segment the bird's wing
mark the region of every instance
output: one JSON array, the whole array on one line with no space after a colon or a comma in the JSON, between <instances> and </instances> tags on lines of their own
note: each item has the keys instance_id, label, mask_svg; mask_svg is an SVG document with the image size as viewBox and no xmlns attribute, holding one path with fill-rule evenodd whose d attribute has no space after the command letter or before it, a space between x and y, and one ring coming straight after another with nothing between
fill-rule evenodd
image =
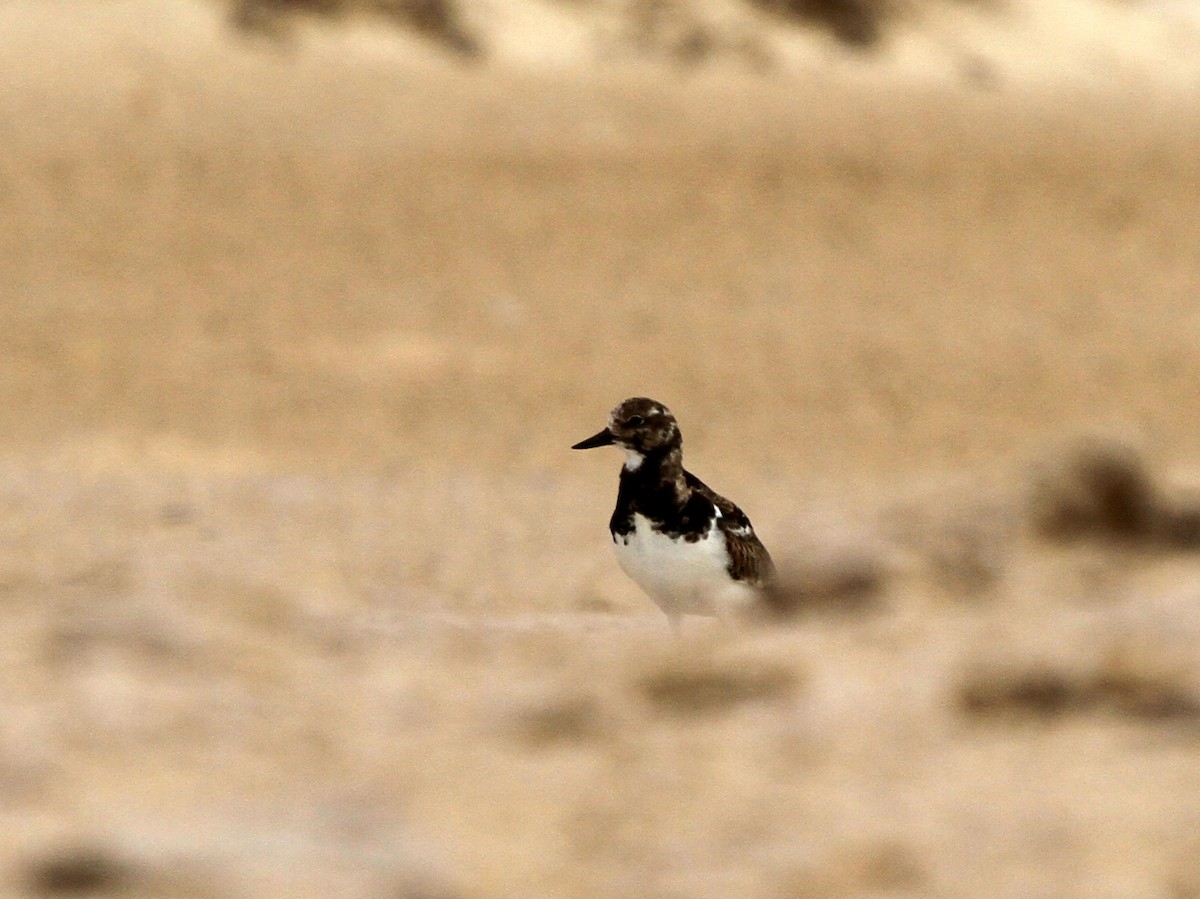
<instances>
[{"instance_id":1,"label":"bird's wing","mask_svg":"<svg viewBox=\"0 0 1200 899\"><path fill-rule=\"evenodd\" d=\"M729 571L733 578L753 586L765 586L773 579L775 568L769 553L756 534L748 517L735 503L718 494L689 472L684 471L685 481L690 488L710 501L720 514L717 523L719 530L726 536L730 556Z\"/></svg>"}]
</instances>

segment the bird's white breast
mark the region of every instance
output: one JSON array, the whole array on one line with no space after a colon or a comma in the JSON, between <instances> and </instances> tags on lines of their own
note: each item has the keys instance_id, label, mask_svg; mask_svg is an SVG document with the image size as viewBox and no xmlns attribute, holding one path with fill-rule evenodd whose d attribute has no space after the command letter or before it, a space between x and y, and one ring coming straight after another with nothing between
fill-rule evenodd
<instances>
[{"instance_id":1,"label":"bird's white breast","mask_svg":"<svg viewBox=\"0 0 1200 899\"><path fill-rule=\"evenodd\" d=\"M635 513L632 533L614 536L617 559L623 570L668 614L722 615L730 602L739 602L750 588L732 580L728 572L730 557L715 518L709 530L700 540L689 542L682 537L674 538L653 529L648 519Z\"/></svg>"}]
</instances>

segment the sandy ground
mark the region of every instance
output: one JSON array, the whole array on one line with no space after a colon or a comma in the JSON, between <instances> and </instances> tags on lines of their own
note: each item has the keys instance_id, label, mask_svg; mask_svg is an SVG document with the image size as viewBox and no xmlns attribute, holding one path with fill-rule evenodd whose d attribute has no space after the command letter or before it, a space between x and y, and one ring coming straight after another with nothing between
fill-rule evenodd
<instances>
[{"instance_id":1,"label":"sandy ground","mask_svg":"<svg viewBox=\"0 0 1200 899\"><path fill-rule=\"evenodd\" d=\"M1196 558L1200 291L1200 29L1185 3L910 4L875 48L847 48L822 30L720 4L456 6L480 53L469 58L368 14L242 35L215 2L9 2L0 7L0 610L0 890L5 895L483 897L1200 897L1200 559ZM568 452L631 393L665 400L682 420L689 468L745 506L784 570L789 616L724 629L699 620L678 640L612 560L606 532L619 456Z\"/></svg>"}]
</instances>

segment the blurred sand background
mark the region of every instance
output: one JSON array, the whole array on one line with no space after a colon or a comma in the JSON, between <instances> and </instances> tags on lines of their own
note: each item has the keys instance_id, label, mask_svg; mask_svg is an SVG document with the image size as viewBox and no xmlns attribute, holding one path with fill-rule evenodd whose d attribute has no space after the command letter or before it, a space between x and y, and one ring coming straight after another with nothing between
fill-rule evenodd
<instances>
[{"instance_id":1,"label":"blurred sand background","mask_svg":"<svg viewBox=\"0 0 1200 899\"><path fill-rule=\"evenodd\" d=\"M1081 1L486 0L335 3L170 0L6 0L0 11L0 890L4 895L482 897L1200 897L1200 519L1195 506L1200 352L1200 19L1187 2ZM725 630L699 623L680 640L614 564L606 530L620 457L567 451L634 393L666 401L681 419L689 468L743 505L786 572L782 619Z\"/></svg>"}]
</instances>

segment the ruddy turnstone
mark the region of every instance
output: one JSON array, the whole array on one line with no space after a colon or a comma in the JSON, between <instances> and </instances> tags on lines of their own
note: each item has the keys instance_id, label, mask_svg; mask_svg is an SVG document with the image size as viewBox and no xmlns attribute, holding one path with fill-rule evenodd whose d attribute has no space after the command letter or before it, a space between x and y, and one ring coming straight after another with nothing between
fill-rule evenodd
<instances>
[{"instance_id":1,"label":"ruddy turnstone","mask_svg":"<svg viewBox=\"0 0 1200 899\"><path fill-rule=\"evenodd\" d=\"M753 530L750 520L735 503L719 495L682 467L681 433L672 413L661 403L639 396L622 401L610 414L606 429L572 446L573 450L615 445L625 450L616 504L609 526L620 566L666 614L676 632L684 614L726 617L729 613L753 604L759 591L773 577L774 567L770 555Z\"/></svg>"}]
</instances>

